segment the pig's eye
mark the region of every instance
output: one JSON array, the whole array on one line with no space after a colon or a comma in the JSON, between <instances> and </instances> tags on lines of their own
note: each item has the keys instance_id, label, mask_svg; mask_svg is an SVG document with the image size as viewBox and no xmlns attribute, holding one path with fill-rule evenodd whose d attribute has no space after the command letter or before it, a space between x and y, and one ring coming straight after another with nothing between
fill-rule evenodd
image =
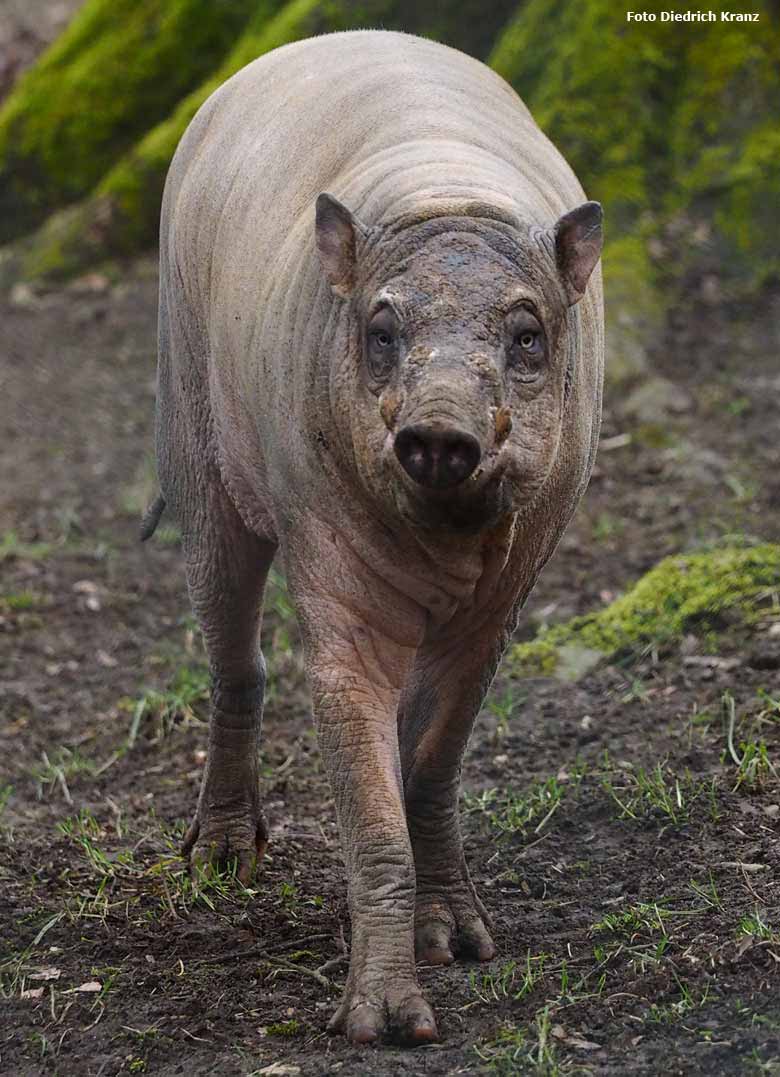
<instances>
[{"instance_id":1,"label":"pig's eye","mask_svg":"<svg viewBox=\"0 0 780 1077\"><path fill-rule=\"evenodd\" d=\"M367 328L367 364L369 373L372 379L378 382L387 380L394 366L397 350L397 330L396 317L393 311L388 308L382 308L372 318Z\"/></svg>"},{"instance_id":2,"label":"pig's eye","mask_svg":"<svg viewBox=\"0 0 780 1077\"><path fill-rule=\"evenodd\" d=\"M507 366L522 382L535 382L545 368L546 346L544 333L540 324L531 311L524 308L519 308L509 314L507 321Z\"/></svg>"}]
</instances>

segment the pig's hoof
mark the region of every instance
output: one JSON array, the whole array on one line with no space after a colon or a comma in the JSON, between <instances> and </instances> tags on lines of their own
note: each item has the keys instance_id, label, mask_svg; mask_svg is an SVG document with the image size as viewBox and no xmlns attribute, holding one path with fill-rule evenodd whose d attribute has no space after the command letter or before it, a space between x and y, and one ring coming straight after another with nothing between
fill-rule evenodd
<instances>
[{"instance_id":1,"label":"pig's hoof","mask_svg":"<svg viewBox=\"0 0 780 1077\"><path fill-rule=\"evenodd\" d=\"M474 958L481 961L491 960L496 955L496 948L485 923L488 915L476 897L459 894L450 898L436 897L418 897L415 915L415 942L416 958L418 962L433 965L451 965L456 956Z\"/></svg>"},{"instance_id":2,"label":"pig's hoof","mask_svg":"<svg viewBox=\"0 0 780 1077\"><path fill-rule=\"evenodd\" d=\"M211 869L232 870L235 865L236 878L245 885L250 882L264 855L268 840L268 830L265 818L259 809L234 809L221 811L212 809L205 814L200 806L183 840L182 855L189 860L191 871L195 874L206 873Z\"/></svg>"},{"instance_id":3,"label":"pig's hoof","mask_svg":"<svg viewBox=\"0 0 780 1077\"><path fill-rule=\"evenodd\" d=\"M368 1044L383 1038L409 1046L421 1045L437 1041L438 1033L433 1012L415 984L407 984L396 989L391 989L382 996L366 995L348 988L339 1009L328 1024L328 1032L343 1033L351 1043Z\"/></svg>"}]
</instances>

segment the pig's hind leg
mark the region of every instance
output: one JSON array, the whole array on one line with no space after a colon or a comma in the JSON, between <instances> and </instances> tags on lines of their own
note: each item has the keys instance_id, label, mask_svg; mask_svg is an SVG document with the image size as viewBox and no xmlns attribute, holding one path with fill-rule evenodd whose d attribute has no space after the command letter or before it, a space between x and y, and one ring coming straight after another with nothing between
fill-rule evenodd
<instances>
[{"instance_id":1,"label":"pig's hind leg","mask_svg":"<svg viewBox=\"0 0 780 1077\"><path fill-rule=\"evenodd\" d=\"M207 761L195 816L184 839L183 850L195 865L211 863L223 867L235 860L239 879L246 884L261 860L267 843L267 828L259 797L258 755L266 668L258 643L264 587L276 546L246 530L223 488L215 483L206 493L203 512L184 540L188 586L192 604L204 635L211 671L211 712Z\"/></svg>"},{"instance_id":2,"label":"pig's hind leg","mask_svg":"<svg viewBox=\"0 0 780 1077\"><path fill-rule=\"evenodd\" d=\"M266 670L258 642L264 585L277 547L274 539L254 533L244 523L223 484L209 433L209 402L203 359L205 349L193 325L197 324L175 283L173 305L168 300L171 277L163 263L161 296L157 420L158 470L165 502L180 524L189 595L205 641L211 672L211 713L207 761L195 816L185 837L183 850L194 864L214 863L224 867L234 860L240 881L248 881L268 842L259 794L258 748Z\"/></svg>"}]
</instances>

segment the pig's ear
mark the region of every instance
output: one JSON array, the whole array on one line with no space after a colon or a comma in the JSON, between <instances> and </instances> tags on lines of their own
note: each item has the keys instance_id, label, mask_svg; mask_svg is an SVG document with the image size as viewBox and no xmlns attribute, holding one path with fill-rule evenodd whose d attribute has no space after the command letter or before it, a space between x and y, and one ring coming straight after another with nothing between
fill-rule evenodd
<instances>
[{"instance_id":1,"label":"pig's ear","mask_svg":"<svg viewBox=\"0 0 780 1077\"><path fill-rule=\"evenodd\" d=\"M588 201L561 217L557 222L554 229L556 260L569 305L575 304L582 298L591 274L600 256L602 247L602 207L598 202Z\"/></svg>"},{"instance_id":2,"label":"pig's ear","mask_svg":"<svg viewBox=\"0 0 780 1077\"><path fill-rule=\"evenodd\" d=\"M356 251L356 239L358 233L365 233L366 230L347 208L330 194L321 193L316 200L316 244L320 260L327 278L334 292L341 297L347 297L352 291L355 281Z\"/></svg>"}]
</instances>

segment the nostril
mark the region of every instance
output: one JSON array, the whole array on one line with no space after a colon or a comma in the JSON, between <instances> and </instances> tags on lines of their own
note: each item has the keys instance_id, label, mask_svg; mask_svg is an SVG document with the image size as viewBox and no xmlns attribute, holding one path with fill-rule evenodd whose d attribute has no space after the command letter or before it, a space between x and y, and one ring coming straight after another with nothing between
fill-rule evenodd
<instances>
[{"instance_id":1,"label":"nostril","mask_svg":"<svg viewBox=\"0 0 780 1077\"><path fill-rule=\"evenodd\" d=\"M460 482L464 480L473 472L476 467L481 455L478 443L469 436L467 440L462 437L448 445L445 457L445 466L447 472L454 482Z\"/></svg>"},{"instance_id":2,"label":"nostril","mask_svg":"<svg viewBox=\"0 0 780 1077\"><path fill-rule=\"evenodd\" d=\"M480 445L476 438L463 431L444 430L419 424L402 428L395 438L394 447L399 462L414 481L424 486L432 488L448 488L463 482L475 469L481 457Z\"/></svg>"},{"instance_id":3,"label":"nostril","mask_svg":"<svg viewBox=\"0 0 780 1077\"><path fill-rule=\"evenodd\" d=\"M421 467L425 464L426 450L424 442L417 438L410 439L407 451L407 461L414 466Z\"/></svg>"},{"instance_id":4,"label":"nostril","mask_svg":"<svg viewBox=\"0 0 780 1077\"><path fill-rule=\"evenodd\" d=\"M424 439L417 435L413 428L403 428L396 436L394 443L394 449L397 457L404 469L415 481L424 484L430 465L429 454Z\"/></svg>"}]
</instances>

